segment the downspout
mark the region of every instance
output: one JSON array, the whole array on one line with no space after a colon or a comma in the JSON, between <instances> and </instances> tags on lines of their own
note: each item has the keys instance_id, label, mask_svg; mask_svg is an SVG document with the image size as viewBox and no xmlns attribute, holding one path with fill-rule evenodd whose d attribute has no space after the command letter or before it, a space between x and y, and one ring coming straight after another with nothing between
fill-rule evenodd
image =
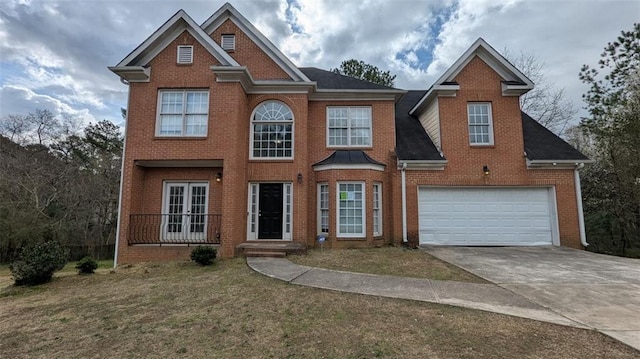
<instances>
[{"instance_id":1,"label":"downspout","mask_svg":"<svg viewBox=\"0 0 640 359\"><path fill-rule=\"evenodd\" d=\"M407 164L406 162L402 164L401 175L401 180L402 202L402 237L403 243L408 243L407 234L407 221L406 198L406 176L405 172L406 170Z\"/></svg>"},{"instance_id":2,"label":"downspout","mask_svg":"<svg viewBox=\"0 0 640 359\"><path fill-rule=\"evenodd\" d=\"M130 94L131 92L129 87L127 102L127 107L125 121L124 137L123 146L123 150L121 158L121 171L119 191L118 206L118 215L116 231L116 236L114 256L114 262L113 267L116 268L118 263L118 250L120 238L121 221L122 207L123 185L124 174L125 156L127 136L128 118L129 114ZM129 86L129 82L121 77L120 81L125 85Z\"/></svg>"},{"instance_id":3,"label":"downspout","mask_svg":"<svg viewBox=\"0 0 640 359\"><path fill-rule=\"evenodd\" d=\"M576 195L578 211L578 216L580 236L580 241L582 246L586 248L589 245L586 240L585 224L584 223L583 207L581 191L581 187L580 178L578 170L584 167L584 163L579 163L581 164L577 165L574 171L574 176Z\"/></svg>"}]
</instances>

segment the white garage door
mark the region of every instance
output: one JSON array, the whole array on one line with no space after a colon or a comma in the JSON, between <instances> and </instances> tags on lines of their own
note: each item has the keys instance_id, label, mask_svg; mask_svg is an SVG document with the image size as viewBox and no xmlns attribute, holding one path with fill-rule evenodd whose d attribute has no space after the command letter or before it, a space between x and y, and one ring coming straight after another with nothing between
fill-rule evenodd
<instances>
[{"instance_id":1,"label":"white garage door","mask_svg":"<svg viewBox=\"0 0 640 359\"><path fill-rule=\"evenodd\" d=\"M419 244L462 245L552 245L553 215L555 204L551 205L550 188L444 188L420 187L418 201L419 209Z\"/></svg>"}]
</instances>

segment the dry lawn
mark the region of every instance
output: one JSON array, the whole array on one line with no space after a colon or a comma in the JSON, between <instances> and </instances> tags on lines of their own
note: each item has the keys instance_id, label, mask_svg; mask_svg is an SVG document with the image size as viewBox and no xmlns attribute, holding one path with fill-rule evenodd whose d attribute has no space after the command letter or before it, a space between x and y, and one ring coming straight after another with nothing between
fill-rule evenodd
<instances>
[{"instance_id":1,"label":"dry lawn","mask_svg":"<svg viewBox=\"0 0 640 359\"><path fill-rule=\"evenodd\" d=\"M398 247L383 247L379 248L357 249L339 249L323 250L317 249L309 250L307 255L290 256L287 258L298 264L329 269L375 274L393 275L441 280L447 280L480 283L487 283L486 281L468 272L434 257L421 250Z\"/></svg>"},{"instance_id":2,"label":"dry lawn","mask_svg":"<svg viewBox=\"0 0 640 359\"><path fill-rule=\"evenodd\" d=\"M81 276L68 272L57 275L51 283L31 288L7 286L0 290L0 358L90 358L96 357L123 358L147 357L168 358L393 358L585 358L637 358L639 353L597 332L565 327L497 314L435 304L357 295L296 286L262 276L250 270L241 258L218 261L213 267L200 267L188 262L142 265L119 269L112 273L106 268L91 276Z\"/></svg>"}]
</instances>

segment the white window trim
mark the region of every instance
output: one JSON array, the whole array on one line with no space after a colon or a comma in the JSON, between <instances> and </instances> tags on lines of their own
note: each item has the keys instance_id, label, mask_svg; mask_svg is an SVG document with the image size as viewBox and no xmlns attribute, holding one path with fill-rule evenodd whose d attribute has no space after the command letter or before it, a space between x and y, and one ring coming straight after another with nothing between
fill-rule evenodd
<instances>
[{"instance_id":1,"label":"white window trim","mask_svg":"<svg viewBox=\"0 0 640 359\"><path fill-rule=\"evenodd\" d=\"M163 180L162 199L162 204L161 213L162 217L161 221L160 238L161 242L174 240L172 239L164 239L165 235L167 235L166 230L164 227L164 215L169 214L168 211L168 190L170 185L184 185L186 189L185 199L183 212L183 216L187 214L189 205L191 204L191 194L189 190L192 185L205 185L205 213L205 222L204 220L205 231L202 238L198 239L204 242L206 240L208 221L209 207L209 198L211 197L209 181L193 180L195 181L183 180ZM182 224L187 226L189 224Z\"/></svg>"},{"instance_id":2,"label":"white window trim","mask_svg":"<svg viewBox=\"0 0 640 359\"><path fill-rule=\"evenodd\" d=\"M185 137L207 137L208 133L209 123L209 117L210 99L209 90L204 90L178 89L164 89L158 91L157 101L156 118L156 124L155 137L172 137L176 138ZM177 135L169 134L161 134L161 120L162 98L162 94L169 92L182 92L183 96L182 121L182 134ZM204 134L192 134L186 135L185 118L186 114L186 97L187 93L207 93L207 102L208 106L206 116L207 114L207 122L206 129Z\"/></svg>"},{"instance_id":3,"label":"white window trim","mask_svg":"<svg viewBox=\"0 0 640 359\"><path fill-rule=\"evenodd\" d=\"M249 153L249 160L270 161L289 161L294 159L295 153L295 117L292 109L285 103L281 101L275 100L266 100L257 105L252 112L250 118L250 135L249 142L250 146ZM290 122L286 121L273 121L273 123L282 124L291 123L291 156L287 157L254 157L254 117L257 110L261 106L268 102L277 102L287 107L291 113L292 119ZM266 122L259 122L262 123L268 123Z\"/></svg>"},{"instance_id":4,"label":"white window trim","mask_svg":"<svg viewBox=\"0 0 640 359\"><path fill-rule=\"evenodd\" d=\"M374 230L373 235L376 236L382 236L383 232L383 198L382 183L378 182L374 182L373 187L372 197L373 207L372 214L374 218L372 222L373 230ZM378 232L375 231L376 209L375 205L376 193L378 197L377 219L378 223Z\"/></svg>"},{"instance_id":5,"label":"white window trim","mask_svg":"<svg viewBox=\"0 0 640 359\"><path fill-rule=\"evenodd\" d=\"M327 148L373 148L373 110L371 106L326 106L326 144ZM370 112L369 124L370 136L370 145L351 145L351 120L349 117L348 124L348 128L347 145L330 145L330 129L329 125L330 121L329 114L329 108L344 108L348 109L355 108L369 108Z\"/></svg>"},{"instance_id":6,"label":"white window trim","mask_svg":"<svg viewBox=\"0 0 640 359\"><path fill-rule=\"evenodd\" d=\"M323 208L321 206L321 190L323 186L326 186L327 194L327 206L326 210L329 218L330 210L330 198L329 183L323 182L317 184L317 233L319 234L328 233L329 229L327 227L327 231L322 231L322 212ZM326 224L329 225L329 222Z\"/></svg>"},{"instance_id":7,"label":"white window trim","mask_svg":"<svg viewBox=\"0 0 640 359\"><path fill-rule=\"evenodd\" d=\"M192 64L193 62L194 55L193 50L193 46L191 45L178 45L176 50L176 54L177 58L176 59L177 64ZM190 49L190 60L191 61L187 62L180 61L180 55L181 49Z\"/></svg>"},{"instance_id":8,"label":"white window trim","mask_svg":"<svg viewBox=\"0 0 640 359\"><path fill-rule=\"evenodd\" d=\"M366 212L366 183L363 181L340 181L336 183L336 191L335 195L336 201L336 234L337 238L366 238L367 229L366 224L367 213ZM362 189L362 233L340 233L340 184L360 184Z\"/></svg>"},{"instance_id":9,"label":"white window trim","mask_svg":"<svg viewBox=\"0 0 640 359\"><path fill-rule=\"evenodd\" d=\"M492 104L489 102L467 102L467 123L468 141L471 146L493 146L494 144L493 126L492 109ZM489 143L471 143L471 134L469 130L469 126L471 126L470 122L469 113L469 105L488 105L488 119L489 123L488 125L489 139Z\"/></svg>"}]
</instances>

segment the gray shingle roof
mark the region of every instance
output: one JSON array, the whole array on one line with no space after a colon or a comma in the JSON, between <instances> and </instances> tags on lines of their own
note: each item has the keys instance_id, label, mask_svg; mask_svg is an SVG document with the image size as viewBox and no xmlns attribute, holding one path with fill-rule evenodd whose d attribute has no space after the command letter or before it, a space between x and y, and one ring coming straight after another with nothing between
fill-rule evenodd
<instances>
[{"instance_id":1,"label":"gray shingle roof","mask_svg":"<svg viewBox=\"0 0 640 359\"><path fill-rule=\"evenodd\" d=\"M298 69L303 72L311 81L316 81L318 89L357 90L395 90L394 88L385 86L343 75L338 74L328 71L313 67L303 67Z\"/></svg>"},{"instance_id":2,"label":"gray shingle roof","mask_svg":"<svg viewBox=\"0 0 640 359\"><path fill-rule=\"evenodd\" d=\"M522 111L521 115L522 120L524 143L524 149L526 153L526 157L530 160L575 160L578 162L588 160L588 157L583 154Z\"/></svg>"},{"instance_id":3,"label":"gray shingle roof","mask_svg":"<svg viewBox=\"0 0 640 359\"><path fill-rule=\"evenodd\" d=\"M312 165L312 166L316 166L334 164L372 164L376 165L385 166L384 164L375 160L361 150L337 150L329 156L323 160Z\"/></svg>"},{"instance_id":4,"label":"gray shingle roof","mask_svg":"<svg viewBox=\"0 0 640 359\"><path fill-rule=\"evenodd\" d=\"M409 91L396 103L395 114L396 140L396 154L399 160L446 160L442 156L425 131L418 119L409 115L409 111L424 95L427 91Z\"/></svg>"}]
</instances>

